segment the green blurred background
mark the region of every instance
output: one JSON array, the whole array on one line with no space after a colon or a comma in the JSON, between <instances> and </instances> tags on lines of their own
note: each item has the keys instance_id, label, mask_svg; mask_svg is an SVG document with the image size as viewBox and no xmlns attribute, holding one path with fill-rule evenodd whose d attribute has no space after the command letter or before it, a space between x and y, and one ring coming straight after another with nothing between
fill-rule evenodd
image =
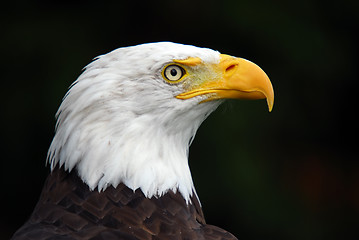
<instances>
[{"instance_id":1,"label":"green blurred background","mask_svg":"<svg viewBox=\"0 0 359 240\"><path fill-rule=\"evenodd\" d=\"M82 68L96 56L117 48L147 42L170 41L212 48L224 53L247 58L261 66L271 78L275 91L275 102L273 112L268 114L265 101L227 101L203 123L191 148L190 163L195 184L208 222L224 228L242 239L359 239L359 178L357 97L358 65L358 25L359 1L291 1L239 0L205 1L184 0L180 1L118 1L114 2L84 1L14 1L1 9L1 106L1 178L2 190L1 239L8 239L29 216L37 200L48 171L44 160L53 135L55 123L54 115L68 87L81 72Z\"/></svg>"}]
</instances>

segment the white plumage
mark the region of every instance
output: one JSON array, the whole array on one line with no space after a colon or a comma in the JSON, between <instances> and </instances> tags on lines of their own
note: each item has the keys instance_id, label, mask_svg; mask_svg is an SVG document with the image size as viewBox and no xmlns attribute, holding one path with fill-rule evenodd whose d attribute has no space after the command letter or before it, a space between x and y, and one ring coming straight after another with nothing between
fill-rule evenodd
<instances>
[{"instance_id":1,"label":"white plumage","mask_svg":"<svg viewBox=\"0 0 359 240\"><path fill-rule=\"evenodd\" d=\"M57 165L64 166L67 171L76 168L83 181L88 184L91 189L103 190L109 185L117 186L121 181L133 190L140 188L147 197L160 196L170 189L174 191L178 189L184 198L188 201L194 189L188 162L188 150L190 142L203 120L219 105L221 101L215 101L199 104L206 96L199 96L185 101L174 97L184 91L184 84L168 84L161 75L162 68L174 59L186 59L190 57L199 57L204 63L215 64L219 62L220 56L219 52L208 49L166 42L162 42L117 49L105 55L100 56L87 66L85 70L71 87L64 99L57 114L58 119L56 133L48 153L48 159L52 169Z\"/></svg>"}]
</instances>

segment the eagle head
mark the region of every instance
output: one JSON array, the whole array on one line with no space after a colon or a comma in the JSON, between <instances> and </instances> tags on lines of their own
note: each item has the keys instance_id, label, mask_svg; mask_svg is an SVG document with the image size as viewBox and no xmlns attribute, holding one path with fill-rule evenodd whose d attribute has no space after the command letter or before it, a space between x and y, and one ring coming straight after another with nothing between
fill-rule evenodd
<instances>
[{"instance_id":1,"label":"eagle head","mask_svg":"<svg viewBox=\"0 0 359 240\"><path fill-rule=\"evenodd\" d=\"M105 189L110 185L117 186L120 182L134 190L140 188L147 197L158 197L170 190L179 191L188 202L195 191L188 163L188 148L202 122L225 98L246 99L266 99L270 111L272 109L274 98L273 88L266 74L252 62L220 53L210 49L167 42L160 42L120 48L99 57L89 64L67 92L57 113L56 132L48 152L48 160L52 169L63 166L67 171L75 170L92 191L96 188L100 191Z\"/></svg>"}]
</instances>

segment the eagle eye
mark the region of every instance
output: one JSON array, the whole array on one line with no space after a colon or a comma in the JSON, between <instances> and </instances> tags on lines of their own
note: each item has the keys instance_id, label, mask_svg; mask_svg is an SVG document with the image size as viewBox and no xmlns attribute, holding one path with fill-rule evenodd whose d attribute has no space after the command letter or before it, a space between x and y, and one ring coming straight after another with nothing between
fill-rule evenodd
<instances>
[{"instance_id":1,"label":"eagle eye","mask_svg":"<svg viewBox=\"0 0 359 240\"><path fill-rule=\"evenodd\" d=\"M186 71L181 66L175 65L170 65L164 68L163 74L166 80L168 80L171 82L175 82L181 80L184 75L185 75Z\"/></svg>"}]
</instances>

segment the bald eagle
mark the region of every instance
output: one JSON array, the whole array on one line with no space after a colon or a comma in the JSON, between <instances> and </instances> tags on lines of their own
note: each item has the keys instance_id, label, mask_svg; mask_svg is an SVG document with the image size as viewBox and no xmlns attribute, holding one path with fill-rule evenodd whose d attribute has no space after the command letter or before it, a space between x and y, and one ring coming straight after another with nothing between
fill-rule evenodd
<instances>
[{"instance_id":1,"label":"bald eagle","mask_svg":"<svg viewBox=\"0 0 359 240\"><path fill-rule=\"evenodd\" d=\"M206 117L220 105L225 98L244 99L266 99L270 112L273 106L274 96L273 89L268 77L258 66L247 60L226 55L210 49L167 42L160 42L120 48L98 57L88 65L66 94L57 113L56 132L48 152L47 160L51 169L38 202L30 218L13 236L13 240L34 239L38 240L45 239L138 239L236 239L233 235L226 231L206 223L193 183L188 163L188 150L197 130Z\"/></svg>"}]
</instances>

